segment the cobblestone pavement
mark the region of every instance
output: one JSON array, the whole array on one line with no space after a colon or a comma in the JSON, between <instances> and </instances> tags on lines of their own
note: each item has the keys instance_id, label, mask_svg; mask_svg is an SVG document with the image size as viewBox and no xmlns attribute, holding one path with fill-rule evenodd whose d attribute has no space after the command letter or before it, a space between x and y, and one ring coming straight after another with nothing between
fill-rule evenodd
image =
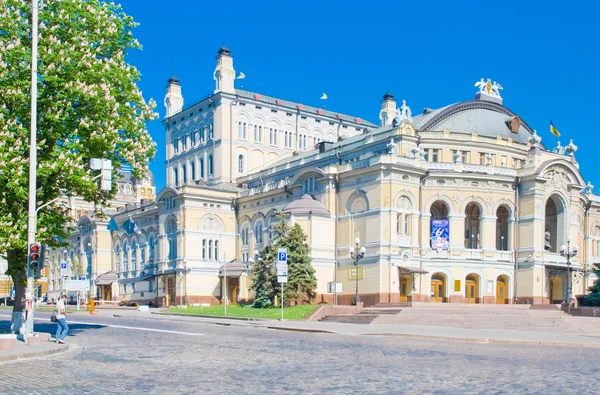
<instances>
[{"instance_id":1,"label":"cobblestone pavement","mask_svg":"<svg viewBox=\"0 0 600 395\"><path fill-rule=\"evenodd\" d=\"M229 327L190 322L167 322L130 318L110 318L110 323L120 327L107 327L71 323L71 335L66 338L74 350L55 356L0 364L0 393L12 394L129 393L189 394L256 393L470 393L597 393L600 374L600 350L571 347L525 346L449 341L431 341L398 337L374 336L351 336L289 332L250 327ZM43 322L36 325L36 330L54 332L54 324ZM0 317L0 331L8 325L6 318ZM181 331L187 334L170 333L165 331Z\"/></svg>"}]
</instances>

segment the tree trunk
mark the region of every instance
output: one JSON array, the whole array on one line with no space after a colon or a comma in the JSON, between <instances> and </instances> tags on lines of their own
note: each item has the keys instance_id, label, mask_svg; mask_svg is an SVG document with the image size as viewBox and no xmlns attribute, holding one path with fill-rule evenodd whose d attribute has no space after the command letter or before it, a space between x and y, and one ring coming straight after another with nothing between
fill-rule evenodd
<instances>
[{"instance_id":1,"label":"tree trunk","mask_svg":"<svg viewBox=\"0 0 600 395\"><path fill-rule=\"evenodd\" d=\"M7 253L9 272L12 277L15 289L15 297L12 315L11 331L14 333L18 333L23 334L25 322L26 304L27 278L27 251L20 249L18 250L9 250Z\"/></svg>"}]
</instances>

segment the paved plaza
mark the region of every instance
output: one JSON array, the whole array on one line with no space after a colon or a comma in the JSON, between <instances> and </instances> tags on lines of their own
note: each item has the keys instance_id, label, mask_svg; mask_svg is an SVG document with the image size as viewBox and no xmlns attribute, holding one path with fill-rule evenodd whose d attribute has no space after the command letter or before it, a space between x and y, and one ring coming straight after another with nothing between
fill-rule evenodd
<instances>
[{"instance_id":1,"label":"paved plaza","mask_svg":"<svg viewBox=\"0 0 600 395\"><path fill-rule=\"evenodd\" d=\"M67 340L71 347L67 352L53 356L0 364L0 381L3 393L11 394L104 393L305 393L484 393L597 393L600 370L600 350L595 348L518 345L419 339L389 336L365 336L277 331L261 326L227 326L189 320L172 320L105 315L93 317L75 314L71 316L73 323ZM35 325L38 331L54 331L54 325L42 320ZM9 325L5 312L0 312L0 331ZM37 313L40 318L47 318L48 313Z\"/></svg>"}]
</instances>

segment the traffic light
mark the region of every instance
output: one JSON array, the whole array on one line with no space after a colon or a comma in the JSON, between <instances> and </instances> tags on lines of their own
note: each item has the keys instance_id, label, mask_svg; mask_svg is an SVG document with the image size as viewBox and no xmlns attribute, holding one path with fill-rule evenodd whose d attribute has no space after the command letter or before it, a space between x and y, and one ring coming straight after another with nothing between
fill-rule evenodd
<instances>
[{"instance_id":1,"label":"traffic light","mask_svg":"<svg viewBox=\"0 0 600 395\"><path fill-rule=\"evenodd\" d=\"M42 250L40 243L34 243L30 245L28 257L28 264L30 269L33 274L33 277L39 277L41 271L43 267L43 263Z\"/></svg>"}]
</instances>

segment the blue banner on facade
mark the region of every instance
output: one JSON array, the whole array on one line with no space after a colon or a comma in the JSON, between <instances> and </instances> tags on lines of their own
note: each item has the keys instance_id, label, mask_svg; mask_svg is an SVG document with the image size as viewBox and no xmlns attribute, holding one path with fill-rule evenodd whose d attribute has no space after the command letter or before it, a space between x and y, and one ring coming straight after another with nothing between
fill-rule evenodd
<instances>
[{"instance_id":1,"label":"blue banner on facade","mask_svg":"<svg viewBox=\"0 0 600 395\"><path fill-rule=\"evenodd\" d=\"M434 219L431 223L431 238L432 248L437 249L449 249L449 219Z\"/></svg>"}]
</instances>

